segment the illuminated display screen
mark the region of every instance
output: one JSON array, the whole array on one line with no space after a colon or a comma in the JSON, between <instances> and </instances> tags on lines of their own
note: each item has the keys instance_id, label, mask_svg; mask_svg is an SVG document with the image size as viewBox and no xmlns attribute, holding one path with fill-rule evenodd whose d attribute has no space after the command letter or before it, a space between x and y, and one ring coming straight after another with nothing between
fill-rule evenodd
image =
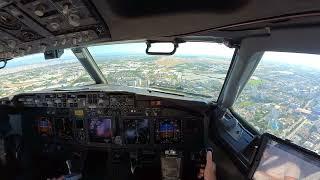
<instances>
[{"instance_id":1,"label":"illuminated display screen","mask_svg":"<svg viewBox=\"0 0 320 180\"><path fill-rule=\"evenodd\" d=\"M300 152L300 151L285 144L282 144L272 140L269 140L262 155L261 159L257 168L253 176L253 180L266 179L275 179L308 180L320 180L320 163L319 158L312 157L307 154Z\"/></svg>"},{"instance_id":2,"label":"illuminated display screen","mask_svg":"<svg viewBox=\"0 0 320 180\"><path fill-rule=\"evenodd\" d=\"M39 119L37 125L38 129L38 133L43 136L51 136L52 134L52 125L51 121L47 118L45 117L43 117Z\"/></svg>"},{"instance_id":3,"label":"illuminated display screen","mask_svg":"<svg viewBox=\"0 0 320 180\"><path fill-rule=\"evenodd\" d=\"M180 120L172 119L159 119L157 125L156 141L160 143L176 143L180 142L181 138L181 122Z\"/></svg>"},{"instance_id":4,"label":"illuminated display screen","mask_svg":"<svg viewBox=\"0 0 320 180\"><path fill-rule=\"evenodd\" d=\"M111 139L112 135L112 123L111 118L108 118L105 117L101 118L94 118L90 120L89 121L89 131L90 139L93 141L101 142L105 142Z\"/></svg>"},{"instance_id":5,"label":"illuminated display screen","mask_svg":"<svg viewBox=\"0 0 320 180\"><path fill-rule=\"evenodd\" d=\"M72 139L73 135L73 122L72 120L67 118L57 117L58 118L54 118L55 131L56 135L60 138L67 139Z\"/></svg>"},{"instance_id":6,"label":"illuminated display screen","mask_svg":"<svg viewBox=\"0 0 320 180\"><path fill-rule=\"evenodd\" d=\"M126 130L125 133L126 142L129 144L143 144L149 142L149 123L148 119L141 119L133 120L135 119L130 119L125 121L125 126Z\"/></svg>"},{"instance_id":7,"label":"illuminated display screen","mask_svg":"<svg viewBox=\"0 0 320 180\"><path fill-rule=\"evenodd\" d=\"M159 129L160 137L163 138L173 138L174 136L175 131L175 127L173 123L169 121L167 121L162 123L161 122Z\"/></svg>"}]
</instances>

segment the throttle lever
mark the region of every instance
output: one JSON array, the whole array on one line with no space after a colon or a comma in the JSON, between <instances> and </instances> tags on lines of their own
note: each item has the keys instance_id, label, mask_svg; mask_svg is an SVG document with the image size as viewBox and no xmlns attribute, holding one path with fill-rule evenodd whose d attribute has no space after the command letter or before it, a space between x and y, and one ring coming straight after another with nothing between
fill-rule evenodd
<instances>
[{"instance_id":1,"label":"throttle lever","mask_svg":"<svg viewBox=\"0 0 320 180\"><path fill-rule=\"evenodd\" d=\"M195 158L196 161L201 164L206 165L206 160L208 150L209 151L213 152L212 148L205 148L207 149L203 149L199 151L198 157Z\"/></svg>"},{"instance_id":2,"label":"throttle lever","mask_svg":"<svg viewBox=\"0 0 320 180\"><path fill-rule=\"evenodd\" d=\"M197 162L196 161L197 167L199 173L200 169L204 169L206 165L207 159L206 160L207 154L208 150L209 151L213 152L213 149L211 148L208 148L200 150L198 160L196 160ZM201 177L200 180L203 180L204 178L205 177Z\"/></svg>"}]
</instances>

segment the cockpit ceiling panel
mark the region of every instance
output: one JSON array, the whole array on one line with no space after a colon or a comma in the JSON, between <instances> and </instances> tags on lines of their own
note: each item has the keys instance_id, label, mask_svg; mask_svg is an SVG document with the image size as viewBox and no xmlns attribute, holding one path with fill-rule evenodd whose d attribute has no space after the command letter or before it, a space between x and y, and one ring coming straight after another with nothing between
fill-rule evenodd
<instances>
[{"instance_id":1,"label":"cockpit ceiling panel","mask_svg":"<svg viewBox=\"0 0 320 180\"><path fill-rule=\"evenodd\" d=\"M173 0L152 1L142 0L7 0L0 2L0 58L10 58L57 49L69 48L77 46L85 46L97 43L126 40L149 39L163 37L177 36L208 29L217 28L222 29L228 25L241 23L256 20L302 13L309 12L320 12L320 1L316 0L303 1L281 0L271 0L267 1L261 0ZM287 24L289 25L295 21L291 19ZM268 25L272 26L277 23L268 23ZM308 24L308 20L302 22ZM253 24L249 27L255 27Z\"/></svg>"},{"instance_id":2,"label":"cockpit ceiling panel","mask_svg":"<svg viewBox=\"0 0 320 180\"><path fill-rule=\"evenodd\" d=\"M110 40L111 36L110 35L109 29L99 14L88 0L70 0L66 1L62 0L14 0L9 3L3 4L0 10L0 39L2 43L0 45L0 58L10 58L34 53L43 52L47 50L67 48L75 46L84 45L97 42Z\"/></svg>"},{"instance_id":3,"label":"cockpit ceiling panel","mask_svg":"<svg viewBox=\"0 0 320 180\"><path fill-rule=\"evenodd\" d=\"M208 29L221 28L226 26L250 21L270 18L308 12L320 12L320 1L316 0L304 1L280 0L282 1L274 0L265 1L263 0L241 0L237 1L229 0L202 0L194 1L188 0L184 1L176 0L170 1L166 0L162 1L130 0L92 0L93 4L95 5L110 28L113 40L145 39L162 36L170 36L181 35Z\"/></svg>"}]
</instances>

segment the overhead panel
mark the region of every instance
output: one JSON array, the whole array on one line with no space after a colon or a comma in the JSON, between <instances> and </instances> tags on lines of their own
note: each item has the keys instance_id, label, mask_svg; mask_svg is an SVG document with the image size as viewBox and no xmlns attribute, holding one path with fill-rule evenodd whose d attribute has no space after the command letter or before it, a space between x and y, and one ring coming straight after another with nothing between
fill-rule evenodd
<instances>
[{"instance_id":1,"label":"overhead panel","mask_svg":"<svg viewBox=\"0 0 320 180\"><path fill-rule=\"evenodd\" d=\"M10 58L34 53L43 52L48 50L66 48L83 45L101 41L105 41L111 38L108 28L95 9L95 7L87 0L16 0L12 1L8 1L4 3L0 3L1 8L0 13L0 58Z\"/></svg>"}]
</instances>

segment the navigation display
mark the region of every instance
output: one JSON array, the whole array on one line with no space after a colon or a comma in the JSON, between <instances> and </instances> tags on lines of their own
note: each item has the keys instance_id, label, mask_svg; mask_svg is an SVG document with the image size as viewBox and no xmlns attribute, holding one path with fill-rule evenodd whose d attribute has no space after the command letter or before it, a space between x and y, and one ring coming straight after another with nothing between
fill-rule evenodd
<instances>
[{"instance_id":1,"label":"navigation display","mask_svg":"<svg viewBox=\"0 0 320 180\"><path fill-rule=\"evenodd\" d=\"M64 139L72 139L73 133L73 121L70 119L69 118L57 117L58 118L54 118L55 132L58 137Z\"/></svg>"},{"instance_id":2,"label":"navigation display","mask_svg":"<svg viewBox=\"0 0 320 180\"><path fill-rule=\"evenodd\" d=\"M89 132L90 140L94 142L107 142L111 141L112 135L112 123L111 118L103 117L99 117L101 118L93 118L89 120Z\"/></svg>"},{"instance_id":3,"label":"navigation display","mask_svg":"<svg viewBox=\"0 0 320 180\"><path fill-rule=\"evenodd\" d=\"M320 164L319 157L316 157L316 155L311 155L303 151L306 151L296 147L292 145L281 143L271 139L268 139L263 152L262 152L260 161L256 170L253 175L253 179L259 180L262 179L268 179L275 180L280 179L301 180L320 180Z\"/></svg>"},{"instance_id":4,"label":"navigation display","mask_svg":"<svg viewBox=\"0 0 320 180\"><path fill-rule=\"evenodd\" d=\"M149 120L147 119L127 119L124 121L125 133L125 139L127 144L144 144L148 143L150 138L149 131Z\"/></svg>"}]
</instances>

